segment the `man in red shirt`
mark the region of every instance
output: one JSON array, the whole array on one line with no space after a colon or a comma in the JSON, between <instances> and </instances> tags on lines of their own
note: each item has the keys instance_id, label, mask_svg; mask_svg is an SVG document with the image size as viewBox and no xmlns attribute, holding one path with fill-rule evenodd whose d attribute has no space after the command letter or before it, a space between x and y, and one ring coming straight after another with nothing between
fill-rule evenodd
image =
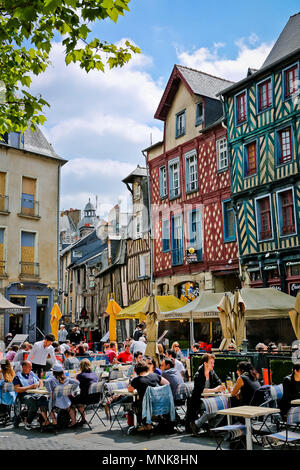
<instances>
[{"instance_id":1,"label":"man in red shirt","mask_svg":"<svg viewBox=\"0 0 300 470\"><path fill-rule=\"evenodd\" d=\"M117 356L117 361L123 363L132 362L132 355L129 350L131 345L127 344L124 346L125 348L126 349Z\"/></svg>"}]
</instances>

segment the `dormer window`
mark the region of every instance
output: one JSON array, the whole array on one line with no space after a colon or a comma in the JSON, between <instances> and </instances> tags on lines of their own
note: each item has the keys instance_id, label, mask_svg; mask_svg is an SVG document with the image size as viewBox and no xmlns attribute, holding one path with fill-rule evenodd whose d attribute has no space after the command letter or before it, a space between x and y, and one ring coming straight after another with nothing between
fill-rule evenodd
<instances>
[{"instance_id":1,"label":"dormer window","mask_svg":"<svg viewBox=\"0 0 300 470\"><path fill-rule=\"evenodd\" d=\"M292 97L298 90L299 72L298 64L296 64L288 68L283 71L284 77L284 99L288 99Z\"/></svg>"},{"instance_id":2,"label":"dormer window","mask_svg":"<svg viewBox=\"0 0 300 470\"><path fill-rule=\"evenodd\" d=\"M197 126L203 123L203 105L202 101L197 103L196 104L196 114L195 125Z\"/></svg>"},{"instance_id":3,"label":"dormer window","mask_svg":"<svg viewBox=\"0 0 300 470\"><path fill-rule=\"evenodd\" d=\"M184 135L185 133L186 122L185 121L185 111L186 110L182 111L176 115L176 138L177 138Z\"/></svg>"}]
</instances>

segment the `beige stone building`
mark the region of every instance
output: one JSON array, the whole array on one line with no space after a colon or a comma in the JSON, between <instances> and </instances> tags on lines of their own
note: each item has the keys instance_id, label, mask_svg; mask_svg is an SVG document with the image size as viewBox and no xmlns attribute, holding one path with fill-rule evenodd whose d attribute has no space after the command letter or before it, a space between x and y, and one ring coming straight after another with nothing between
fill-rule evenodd
<instances>
[{"instance_id":1,"label":"beige stone building","mask_svg":"<svg viewBox=\"0 0 300 470\"><path fill-rule=\"evenodd\" d=\"M35 341L51 330L50 325L50 314L53 304L57 297L58 282L59 204L60 169L67 162L57 155L40 130L35 131L26 130L24 134L16 133L6 134L0 144L0 292L13 303L29 306L31 310L30 315L6 315L0 319L0 337L5 336L9 331L13 334L28 333L30 341Z\"/></svg>"}]
</instances>

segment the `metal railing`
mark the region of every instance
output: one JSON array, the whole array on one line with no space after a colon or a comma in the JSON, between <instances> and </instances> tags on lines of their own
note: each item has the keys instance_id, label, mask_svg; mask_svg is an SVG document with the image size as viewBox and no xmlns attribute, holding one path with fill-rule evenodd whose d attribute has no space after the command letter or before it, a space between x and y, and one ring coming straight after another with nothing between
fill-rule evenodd
<instances>
[{"instance_id":1,"label":"metal railing","mask_svg":"<svg viewBox=\"0 0 300 470\"><path fill-rule=\"evenodd\" d=\"M5 195L0 195L0 212L8 212L9 210L9 197Z\"/></svg>"},{"instance_id":2,"label":"metal railing","mask_svg":"<svg viewBox=\"0 0 300 470\"><path fill-rule=\"evenodd\" d=\"M21 202L20 215L32 217L39 217L39 202L26 197L26 196L21 197Z\"/></svg>"},{"instance_id":3,"label":"metal railing","mask_svg":"<svg viewBox=\"0 0 300 470\"><path fill-rule=\"evenodd\" d=\"M29 262L22 262L21 260L20 265L20 275L18 275L22 278L38 278L39 276L39 263Z\"/></svg>"}]
</instances>

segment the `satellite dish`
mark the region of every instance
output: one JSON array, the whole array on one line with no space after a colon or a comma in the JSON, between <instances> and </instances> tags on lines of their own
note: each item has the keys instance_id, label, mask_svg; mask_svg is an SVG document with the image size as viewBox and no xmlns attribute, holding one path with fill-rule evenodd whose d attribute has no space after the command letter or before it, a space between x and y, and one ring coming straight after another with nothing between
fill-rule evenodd
<instances>
[{"instance_id":1,"label":"satellite dish","mask_svg":"<svg viewBox=\"0 0 300 470\"><path fill-rule=\"evenodd\" d=\"M292 360L293 364L295 364L300 363L300 340L294 340L292 344Z\"/></svg>"}]
</instances>

